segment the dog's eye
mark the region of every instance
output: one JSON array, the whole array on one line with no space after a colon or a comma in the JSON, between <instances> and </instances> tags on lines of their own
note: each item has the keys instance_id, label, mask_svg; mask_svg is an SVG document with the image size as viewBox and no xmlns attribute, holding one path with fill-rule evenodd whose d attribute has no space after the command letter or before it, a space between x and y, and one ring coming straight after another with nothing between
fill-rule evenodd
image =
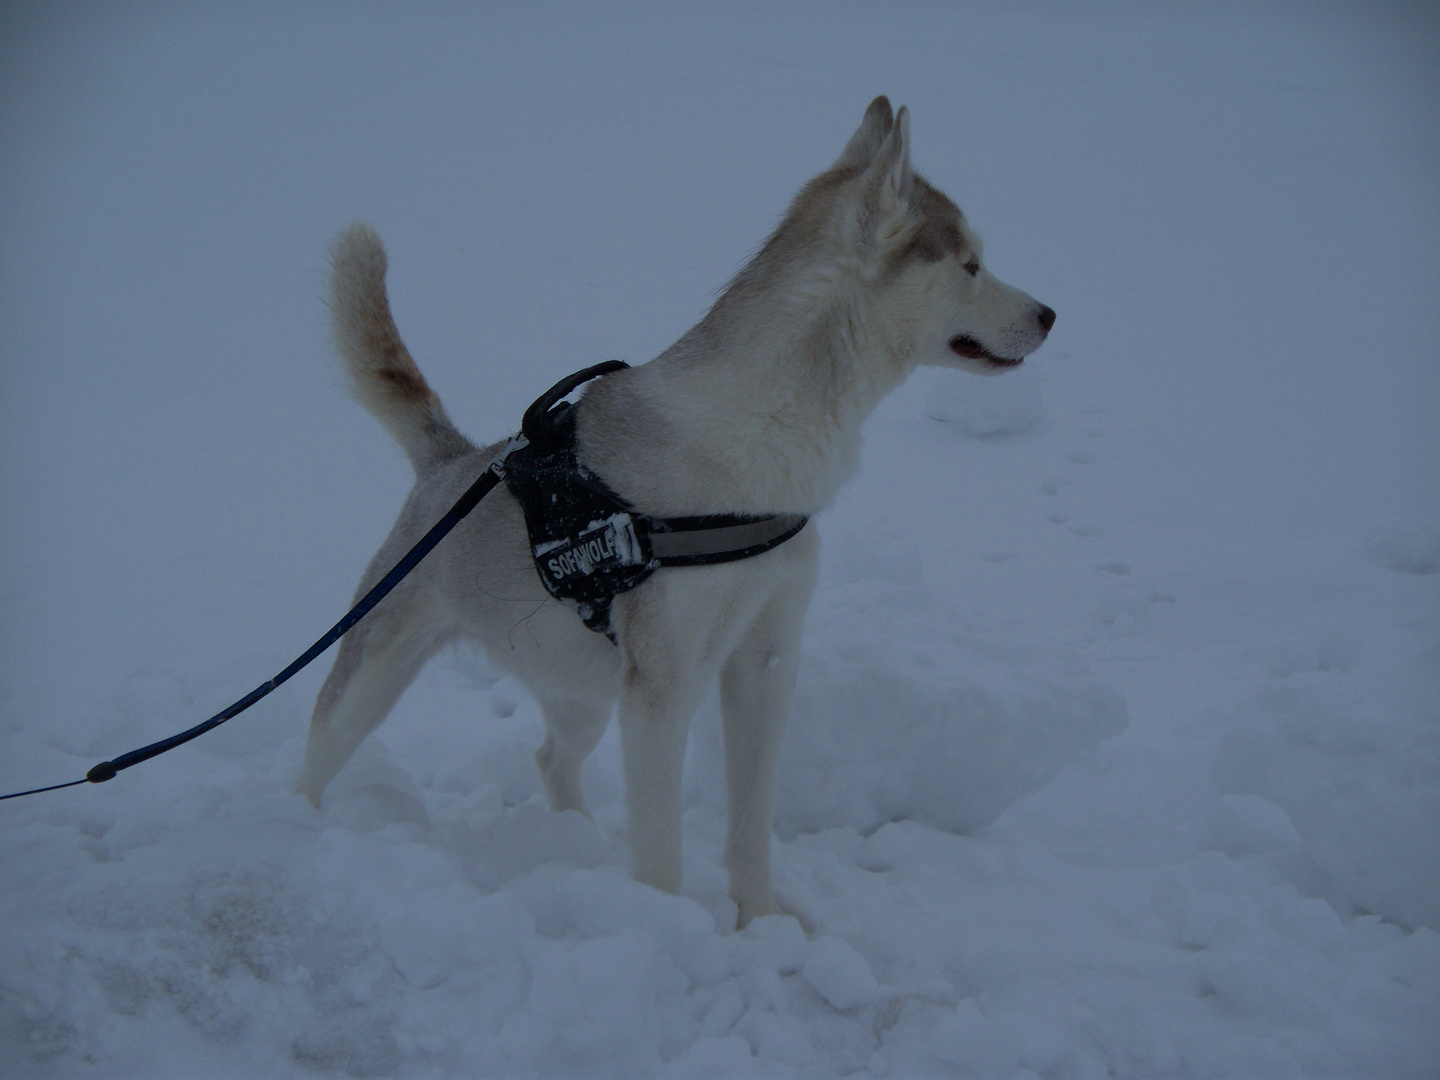
<instances>
[{"instance_id":1,"label":"dog's eye","mask_svg":"<svg viewBox=\"0 0 1440 1080\"><path fill-rule=\"evenodd\" d=\"M980 268L980 264L978 260L973 257L963 265L965 270L972 277L977 275Z\"/></svg>"}]
</instances>

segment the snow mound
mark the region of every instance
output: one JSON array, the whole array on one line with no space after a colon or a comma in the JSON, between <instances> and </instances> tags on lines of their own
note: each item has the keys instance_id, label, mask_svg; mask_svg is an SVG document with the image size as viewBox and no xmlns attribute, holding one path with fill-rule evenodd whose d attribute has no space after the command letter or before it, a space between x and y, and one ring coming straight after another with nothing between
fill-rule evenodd
<instances>
[{"instance_id":1,"label":"snow mound","mask_svg":"<svg viewBox=\"0 0 1440 1080\"><path fill-rule=\"evenodd\" d=\"M962 1070L962 1074L979 1078L1008 1078L1013 1076L1025 1053L1025 1040L1018 1030L1004 1021L993 1021L983 1016L973 1000L966 1000L959 1005L953 1015L942 1020L931 1033L929 1041L931 1052L939 1059Z\"/></svg>"},{"instance_id":2,"label":"snow mound","mask_svg":"<svg viewBox=\"0 0 1440 1080\"><path fill-rule=\"evenodd\" d=\"M1440 572L1440 529L1424 529L1418 528L1392 531L1372 544L1367 552L1371 561L1380 566L1397 572L1418 575L1427 575Z\"/></svg>"},{"instance_id":3,"label":"snow mound","mask_svg":"<svg viewBox=\"0 0 1440 1080\"><path fill-rule=\"evenodd\" d=\"M1265 687L1240 707L1222 744L1214 771L1215 784L1225 792L1262 796L1286 810L1313 860L1355 905L1408 926L1440 930L1440 726L1440 647L1409 660L1342 679L1322 668Z\"/></svg>"},{"instance_id":4,"label":"snow mound","mask_svg":"<svg viewBox=\"0 0 1440 1080\"><path fill-rule=\"evenodd\" d=\"M992 378L957 378L950 372L935 372L926 393L925 413L933 419L954 424L966 435L979 438L1002 438L1031 434L1044 429L1046 414L1042 399L1040 374L1033 363Z\"/></svg>"},{"instance_id":5,"label":"snow mound","mask_svg":"<svg viewBox=\"0 0 1440 1080\"><path fill-rule=\"evenodd\" d=\"M783 837L847 825L867 834L887 822L908 817L962 833L990 823L1015 801L1041 788L1074 756L1127 727L1125 704L1116 692L1092 680L1073 658L1033 644L1007 651L962 630L916 589L869 578L820 591L813 602L792 717L780 768L783 779L777 805L777 829Z\"/></svg>"}]
</instances>

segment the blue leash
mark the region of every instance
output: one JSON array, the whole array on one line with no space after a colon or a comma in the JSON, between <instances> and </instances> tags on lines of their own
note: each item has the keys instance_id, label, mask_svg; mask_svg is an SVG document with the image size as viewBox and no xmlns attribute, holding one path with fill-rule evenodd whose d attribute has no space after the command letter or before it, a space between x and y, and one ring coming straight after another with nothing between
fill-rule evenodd
<instances>
[{"instance_id":1,"label":"blue leash","mask_svg":"<svg viewBox=\"0 0 1440 1080\"><path fill-rule=\"evenodd\" d=\"M524 444L523 440L513 439L503 453L492 461L481 475L451 508L368 593L338 622L298 658L276 675L209 719L184 731L96 765L80 780L0 796L1 801L88 783L97 784L110 780L119 772L177 747L209 731L244 711L284 683L319 656L381 601L479 502L503 478L503 461L510 451Z\"/></svg>"}]
</instances>

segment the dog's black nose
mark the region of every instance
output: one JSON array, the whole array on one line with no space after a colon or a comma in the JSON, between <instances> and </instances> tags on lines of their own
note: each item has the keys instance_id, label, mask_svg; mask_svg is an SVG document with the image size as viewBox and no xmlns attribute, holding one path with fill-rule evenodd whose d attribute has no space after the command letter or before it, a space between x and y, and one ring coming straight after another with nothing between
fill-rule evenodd
<instances>
[{"instance_id":1,"label":"dog's black nose","mask_svg":"<svg viewBox=\"0 0 1440 1080\"><path fill-rule=\"evenodd\" d=\"M1056 312L1051 308L1042 304L1037 316L1038 320L1048 335L1056 320Z\"/></svg>"}]
</instances>

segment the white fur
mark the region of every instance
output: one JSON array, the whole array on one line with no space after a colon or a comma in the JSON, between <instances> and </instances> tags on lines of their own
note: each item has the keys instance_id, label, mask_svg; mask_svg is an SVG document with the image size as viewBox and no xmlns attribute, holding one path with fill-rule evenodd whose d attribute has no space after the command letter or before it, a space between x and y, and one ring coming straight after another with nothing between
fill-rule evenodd
<instances>
[{"instance_id":1,"label":"white fur","mask_svg":"<svg viewBox=\"0 0 1440 1080\"><path fill-rule=\"evenodd\" d=\"M979 266L980 245L954 204L912 171L907 112L877 98L836 163L802 189L779 228L695 328L653 361L594 382L578 404L580 458L640 511L661 517L721 513L813 513L826 506L858 464L861 422L918 364L943 364L988 373L1017 362L1043 342L1055 314ZM619 645L585 629L575 613L547 597L531 562L521 511L503 486L498 488L383 602L347 635L315 708L298 789L318 805L324 787L436 649L456 637L475 640L531 688L542 706L548 733L536 757L552 808L586 811L579 771L619 703L634 876L672 893L681 886L680 786L689 718L713 678L721 681L729 823L725 857L741 924L776 910L770 883L769 843L780 741L793 694L801 627L815 575L819 544L813 524L776 549L744 562L663 570L615 601L611 617ZM362 578L359 593L368 589L468 486L498 447L476 448L455 430L399 340L384 294L385 255L373 230L356 224L340 236L332 253L335 333L360 398L406 447L418 479L390 536Z\"/></svg>"}]
</instances>

